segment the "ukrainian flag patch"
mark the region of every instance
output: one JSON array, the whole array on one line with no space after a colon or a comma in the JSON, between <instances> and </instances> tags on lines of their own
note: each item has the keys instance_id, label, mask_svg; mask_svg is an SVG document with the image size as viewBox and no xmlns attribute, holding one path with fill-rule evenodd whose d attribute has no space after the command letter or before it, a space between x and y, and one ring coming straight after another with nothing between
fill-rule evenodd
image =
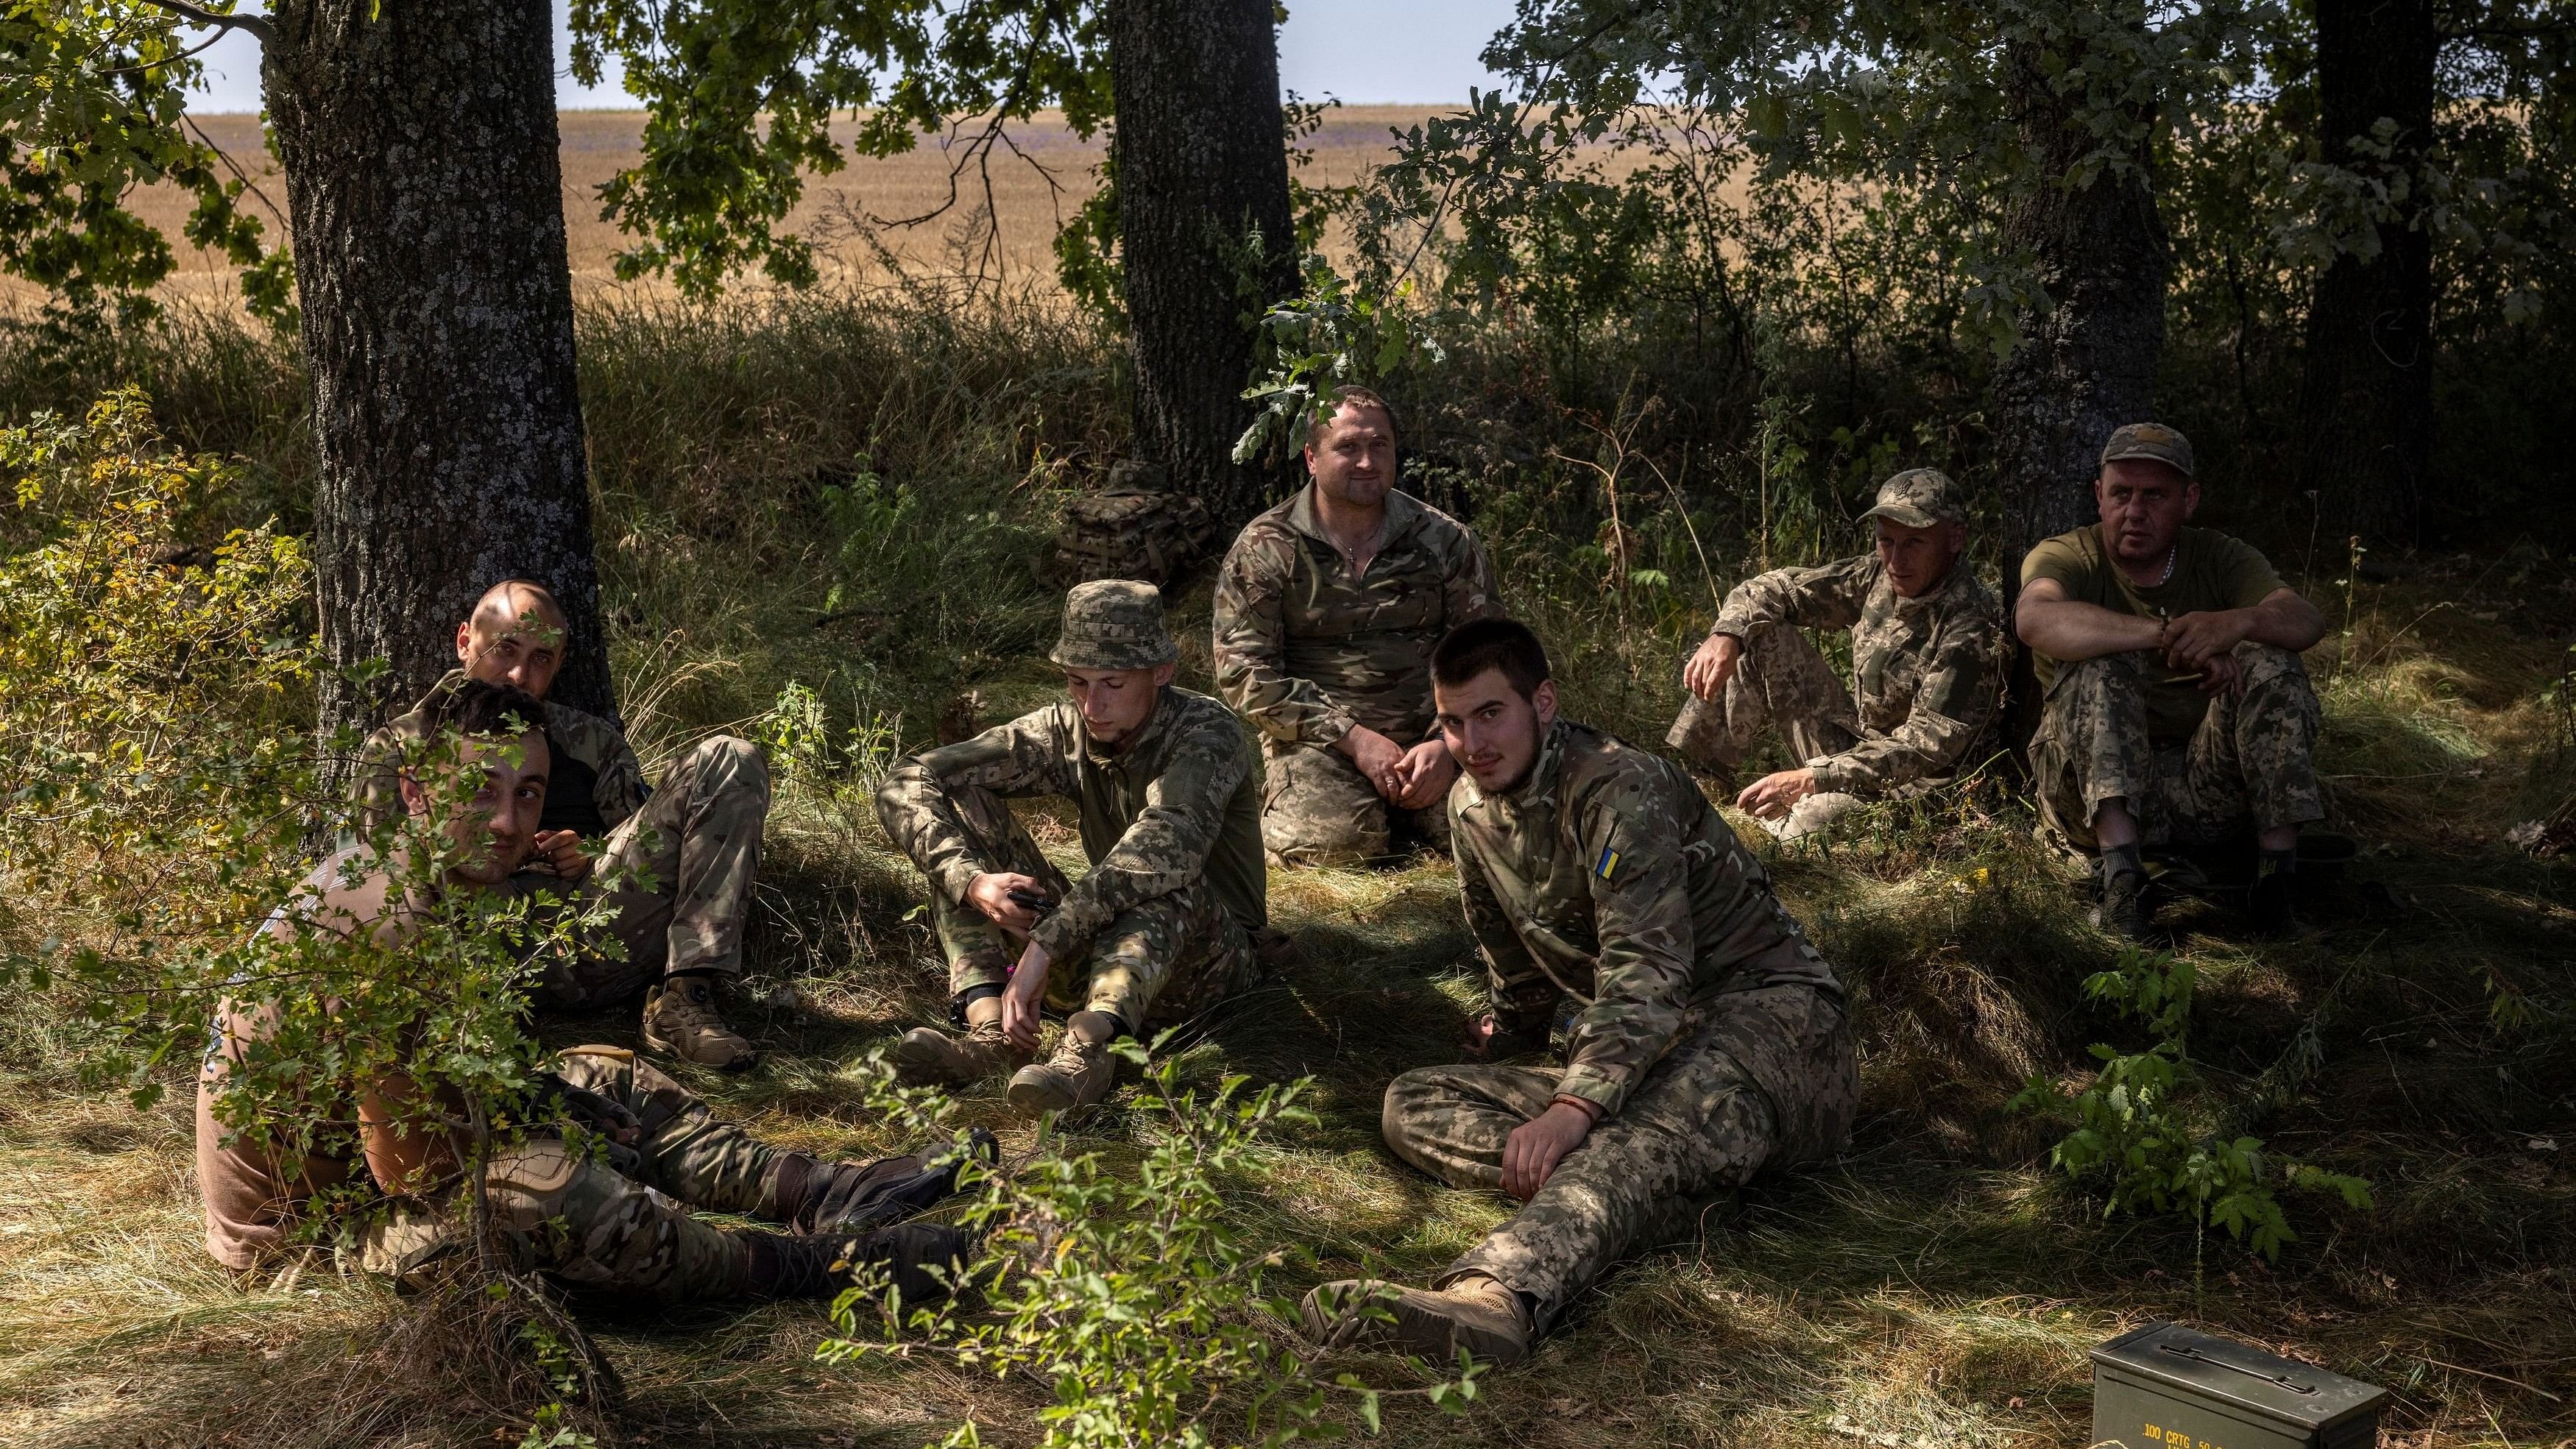
<instances>
[{"instance_id":1,"label":"ukrainian flag patch","mask_svg":"<svg viewBox=\"0 0 2576 1449\"><path fill-rule=\"evenodd\" d=\"M1598 879L1607 882L1612 882L1623 859L1621 853L1612 846L1605 844L1599 854L1593 867L1593 872Z\"/></svg>"}]
</instances>

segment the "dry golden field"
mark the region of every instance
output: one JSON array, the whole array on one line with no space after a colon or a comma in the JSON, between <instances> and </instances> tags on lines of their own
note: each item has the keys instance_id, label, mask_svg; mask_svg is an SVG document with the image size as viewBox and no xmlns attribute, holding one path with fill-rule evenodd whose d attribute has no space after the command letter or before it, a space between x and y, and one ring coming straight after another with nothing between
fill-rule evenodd
<instances>
[{"instance_id":1,"label":"dry golden field","mask_svg":"<svg viewBox=\"0 0 2576 1449\"><path fill-rule=\"evenodd\" d=\"M956 179L956 204L934 219L910 227L881 225L938 212L951 196L951 175L965 149L926 136L914 151L891 159L860 158L836 175L815 179L789 226L816 240L843 275L876 280L884 271L861 235L873 227L891 253L925 270L974 269L969 223L984 201L984 178L972 166ZM1011 133L1022 156L1000 153L989 166L992 210L1000 225L993 258L1005 279L1053 285L1052 243L1060 220L1089 197L1103 141L1076 138L1049 112ZM598 189L640 154L641 111L569 111L562 114L563 194L571 267L582 290L614 285L613 256L624 240L614 224L599 219ZM1301 176L1314 185L1344 184L1390 154L1391 131L1419 123L1434 112L1420 107L1352 107L1329 112L1323 128L1305 143L1314 157ZM195 117L194 123L256 181L261 195L251 203L275 236L283 232L284 185L250 114ZM174 297L224 296L231 290L231 271L221 258L181 244L178 273L164 287ZM189 203L174 187L145 190L134 203L139 213L176 239ZM23 284L5 280L2 285L23 296Z\"/></svg>"}]
</instances>

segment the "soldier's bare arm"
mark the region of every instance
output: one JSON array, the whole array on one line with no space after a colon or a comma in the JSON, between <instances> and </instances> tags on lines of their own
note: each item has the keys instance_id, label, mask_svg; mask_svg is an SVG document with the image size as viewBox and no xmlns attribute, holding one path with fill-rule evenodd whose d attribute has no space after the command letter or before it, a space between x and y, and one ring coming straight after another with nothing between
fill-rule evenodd
<instances>
[{"instance_id":1,"label":"soldier's bare arm","mask_svg":"<svg viewBox=\"0 0 2576 1449\"><path fill-rule=\"evenodd\" d=\"M2175 668L2199 670L2214 656L2228 654L2238 643L2251 641L2300 653L2315 645L2326 630L2323 614L2294 590L2282 586L2249 608L2197 612L2176 617L2163 625L2158 642Z\"/></svg>"},{"instance_id":2,"label":"soldier's bare arm","mask_svg":"<svg viewBox=\"0 0 2576 1449\"><path fill-rule=\"evenodd\" d=\"M2034 651L2060 661L2078 662L2111 654L2159 648L2162 628L2161 623L2069 598L2062 582L2049 577L2026 581L2014 608L2017 637Z\"/></svg>"}]
</instances>

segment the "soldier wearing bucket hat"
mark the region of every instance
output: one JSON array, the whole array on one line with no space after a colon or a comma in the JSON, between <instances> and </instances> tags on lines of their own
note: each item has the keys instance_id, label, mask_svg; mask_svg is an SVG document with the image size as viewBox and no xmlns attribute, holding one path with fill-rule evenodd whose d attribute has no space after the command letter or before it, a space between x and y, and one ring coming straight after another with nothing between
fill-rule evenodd
<instances>
[{"instance_id":1,"label":"soldier wearing bucket hat","mask_svg":"<svg viewBox=\"0 0 2576 1449\"><path fill-rule=\"evenodd\" d=\"M2191 445L2177 429L2151 422L2121 426L2107 440L2094 490L2101 521L2042 542L2023 560L2015 624L2047 693L2029 755L2042 815L2055 834L2100 861L2098 924L2133 939L2148 935L2144 847L2222 845L2254 833L2260 857L2251 910L2258 928L2283 933L2295 925L2292 896L2298 827L2325 813L2311 759L2321 711L2298 654L2321 639L2325 621L2251 546L2217 531L2184 526L2201 501Z\"/></svg>"},{"instance_id":2,"label":"soldier wearing bucket hat","mask_svg":"<svg viewBox=\"0 0 2576 1449\"><path fill-rule=\"evenodd\" d=\"M1801 764L1746 785L1735 802L1785 840L1823 830L1862 801L1910 796L1946 783L1992 754L2006 663L2000 604L1960 562L1967 536L1965 491L1940 471L1919 467L1888 478L1865 515L1876 535L1874 552L1819 567L1779 569L1747 580L1729 593L1710 634L1683 671L1688 698L1667 739L1687 760L1733 787L1733 768L1766 734L1777 731ZM1855 679L1846 687L1801 628L1850 630Z\"/></svg>"},{"instance_id":3,"label":"soldier wearing bucket hat","mask_svg":"<svg viewBox=\"0 0 2576 1449\"><path fill-rule=\"evenodd\" d=\"M886 834L928 877L934 923L949 966L952 1020L962 1034L918 1027L896 1045L897 1067L912 1081L967 1082L1017 1066L1008 1091L1014 1105L1031 1112L1094 1104L1110 1090L1116 1037L1195 1018L1252 977L1266 910L1258 789L1240 727L1222 702L1171 685L1177 655L1158 590L1144 583L1103 579L1070 590L1051 660L1064 670L1068 697L970 739L904 758L890 773L875 802ZM1089 872L1072 882L1046 858L1005 802L1035 796L1060 796L1073 802ZM1063 1039L1049 1061L1033 1063L1042 1007L1069 1012Z\"/></svg>"}]
</instances>

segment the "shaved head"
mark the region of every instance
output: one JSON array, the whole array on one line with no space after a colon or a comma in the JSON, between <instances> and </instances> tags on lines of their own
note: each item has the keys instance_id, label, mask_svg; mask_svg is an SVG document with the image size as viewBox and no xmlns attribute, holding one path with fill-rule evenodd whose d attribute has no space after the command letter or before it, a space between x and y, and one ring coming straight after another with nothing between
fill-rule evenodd
<instances>
[{"instance_id":1,"label":"shaved head","mask_svg":"<svg viewBox=\"0 0 2576 1449\"><path fill-rule=\"evenodd\" d=\"M533 580L509 579L494 585L481 596L466 620L457 627L457 657L469 676L493 684L518 688L542 701L561 665L568 628L568 617L549 589Z\"/></svg>"}]
</instances>

